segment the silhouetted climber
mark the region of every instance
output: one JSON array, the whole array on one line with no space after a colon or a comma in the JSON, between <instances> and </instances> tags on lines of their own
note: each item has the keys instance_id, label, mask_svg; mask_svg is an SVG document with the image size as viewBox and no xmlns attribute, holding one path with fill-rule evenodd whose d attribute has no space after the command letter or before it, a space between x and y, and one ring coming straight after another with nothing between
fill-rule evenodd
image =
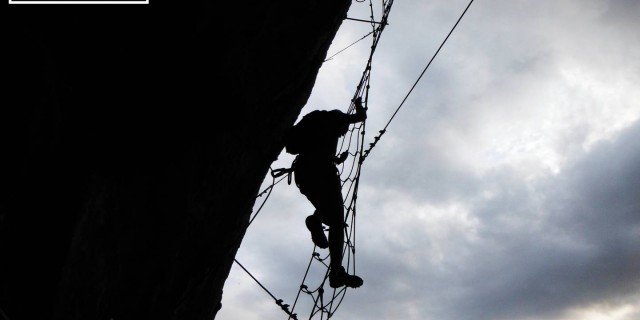
<instances>
[{"instance_id":1,"label":"silhouetted climber","mask_svg":"<svg viewBox=\"0 0 640 320\"><path fill-rule=\"evenodd\" d=\"M285 133L285 146L288 153L298 154L292 167L295 174L295 181L301 193L305 195L315 208L315 212L306 218L305 223L311 234L312 239L315 245L321 248L329 248L330 254L330 265L329 282L331 287L336 288L344 286L355 288L363 285L363 280L357 276L347 274L342 264L342 256L344 241L344 211L342 189L340 175L336 165L345 161L348 156L348 152L343 152L340 156L336 156L337 145L340 137L346 134L351 124L366 120L366 111L362 105L361 98L357 98L355 102L356 114L346 114L338 110L325 111L317 110L305 115L301 121ZM327 240L323 227L323 223L329 226L329 240Z\"/></svg>"}]
</instances>

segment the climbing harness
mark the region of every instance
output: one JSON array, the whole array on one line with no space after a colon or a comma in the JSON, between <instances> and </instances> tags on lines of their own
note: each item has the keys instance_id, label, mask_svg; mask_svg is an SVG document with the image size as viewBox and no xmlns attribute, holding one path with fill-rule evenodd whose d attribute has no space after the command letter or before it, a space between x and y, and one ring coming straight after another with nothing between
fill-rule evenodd
<instances>
[{"instance_id":1,"label":"climbing harness","mask_svg":"<svg viewBox=\"0 0 640 320\"><path fill-rule=\"evenodd\" d=\"M286 174L287 176L287 181L290 186L292 180L292 176L295 170L295 159L294 162L290 168L281 168L270 171L273 178L277 178L281 176Z\"/></svg>"}]
</instances>

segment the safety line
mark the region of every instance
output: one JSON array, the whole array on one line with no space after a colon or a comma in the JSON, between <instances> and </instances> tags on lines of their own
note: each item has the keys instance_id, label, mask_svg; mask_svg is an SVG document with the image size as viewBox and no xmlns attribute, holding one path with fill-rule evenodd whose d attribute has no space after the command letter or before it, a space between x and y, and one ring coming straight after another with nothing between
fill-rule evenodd
<instances>
[{"instance_id":1,"label":"safety line","mask_svg":"<svg viewBox=\"0 0 640 320\"><path fill-rule=\"evenodd\" d=\"M236 259L234 257L234 261L261 287L266 292L273 298L277 305L281 307L283 311L284 311L293 319L298 320L297 318L297 314L293 314L289 309L289 305L287 304L283 304L283 300L277 298L256 278Z\"/></svg>"},{"instance_id":2,"label":"safety line","mask_svg":"<svg viewBox=\"0 0 640 320\"><path fill-rule=\"evenodd\" d=\"M371 143L369 148L365 152L363 159L367 157L372 149L374 148L380 139L386 132L386 130L409 96L413 91L416 86L431 64L451 35L470 7L474 0L471 0L454 25L431 58L428 63L410 89L400 104L392 115L383 129L379 131L379 135L375 137L373 143Z\"/></svg>"}]
</instances>

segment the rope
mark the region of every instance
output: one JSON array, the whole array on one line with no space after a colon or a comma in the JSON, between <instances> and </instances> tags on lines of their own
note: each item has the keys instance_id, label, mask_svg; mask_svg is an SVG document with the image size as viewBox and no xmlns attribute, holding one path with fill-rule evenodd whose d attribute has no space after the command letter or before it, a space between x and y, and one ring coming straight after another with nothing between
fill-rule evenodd
<instances>
[{"instance_id":1,"label":"rope","mask_svg":"<svg viewBox=\"0 0 640 320\"><path fill-rule=\"evenodd\" d=\"M265 198L245 227L246 230L259 214L269 198L275 186L281 182L286 178L287 178L289 184L291 184L291 169L278 169L274 170L270 168L271 172L272 180L273 178L272 184L267 187L256 196L256 199L266 194ZM284 174L288 174L285 176L276 181L276 177L277 178Z\"/></svg>"},{"instance_id":2,"label":"rope","mask_svg":"<svg viewBox=\"0 0 640 320\"><path fill-rule=\"evenodd\" d=\"M371 31L359 39L349 45L341 50L332 55L324 60L323 62L328 62L326 61L333 60L331 59L349 48L367 37L373 33L373 31Z\"/></svg>"},{"instance_id":3,"label":"rope","mask_svg":"<svg viewBox=\"0 0 640 320\"><path fill-rule=\"evenodd\" d=\"M289 311L289 305L287 304L283 304L283 300L277 298L263 285L236 259L233 260L265 291L266 292L273 298L277 305L281 307L282 310L290 316L290 318L297 320L297 314L293 314L292 311Z\"/></svg>"},{"instance_id":4,"label":"rope","mask_svg":"<svg viewBox=\"0 0 640 320\"><path fill-rule=\"evenodd\" d=\"M379 135L375 137L373 143L371 143L369 148L365 152L363 160L368 156L370 152L376 145L380 139L386 132L386 130L399 111L402 107L409 96L413 91L416 86L442 48L449 38L470 7L474 0L470 0L470 1L454 25L440 45L427 64L402 101L390 118L382 130L379 131Z\"/></svg>"}]
</instances>

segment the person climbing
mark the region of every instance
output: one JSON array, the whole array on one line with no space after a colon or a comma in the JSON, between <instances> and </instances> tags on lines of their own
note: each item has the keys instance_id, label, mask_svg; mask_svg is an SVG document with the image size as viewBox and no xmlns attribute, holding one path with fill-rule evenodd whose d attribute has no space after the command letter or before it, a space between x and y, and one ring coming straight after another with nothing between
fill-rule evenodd
<instances>
[{"instance_id":1,"label":"person climbing","mask_svg":"<svg viewBox=\"0 0 640 320\"><path fill-rule=\"evenodd\" d=\"M356 288L363 284L363 280L357 276L347 274L342 264L342 256L344 241L344 211L342 189L340 175L336 165L345 161L348 156L348 152L343 152L340 156L336 156L338 139L347 133L350 124L361 122L367 118L366 110L362 105L361 97L357 97L354 101L356 112L352 114L347 114L337 110L315 110L304 116L299 123L288 130L285 135L285 145L287 152L297 155L292 167L296 184L300 191L311 203L315 208L314 213L305 219L305 223L315 245L321 248L329 248L330 256L330 263L329 282L331 287L336 288L344 286ZM329 240L325 235L323 224L329 226Z\"/></svg>"}]
</instances>

